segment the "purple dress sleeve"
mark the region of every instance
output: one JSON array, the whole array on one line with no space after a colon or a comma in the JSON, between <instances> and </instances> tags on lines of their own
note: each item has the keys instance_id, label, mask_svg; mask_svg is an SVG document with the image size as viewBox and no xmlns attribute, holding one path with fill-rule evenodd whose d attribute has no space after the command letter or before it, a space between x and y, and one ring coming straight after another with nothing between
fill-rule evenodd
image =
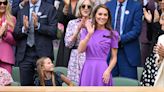
<instances>
[{"instance_id":1,"label":"purple dress sleeve","mask_svg":"<svg viewBox=\"0 0 164 92\"><path fill-rule=\"evenodd\" d=\"M111 41L111 48L118 48L118 45L119 35L117 31L113 31L113 35Z\"/></svg>"}]
</instances>

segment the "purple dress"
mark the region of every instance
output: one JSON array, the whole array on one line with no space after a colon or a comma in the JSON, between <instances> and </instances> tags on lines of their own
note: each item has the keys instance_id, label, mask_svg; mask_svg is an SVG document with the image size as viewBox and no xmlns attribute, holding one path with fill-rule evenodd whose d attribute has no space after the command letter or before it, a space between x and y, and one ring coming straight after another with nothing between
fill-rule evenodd
<instances>
[{"instance_id":1,"label":"purple dress","mask_svg":"<svg viewBox=\"0 0 164 92\"><path fill-rule=\"evenodd\" d=\"M80 81L80 86L111 86L112 84L112 77L110 74L110 82L108 84L104 84L102 78L103 74L107 68L108 66L106 61L107 57L108 54L111 48L118 48L118 33L115 31L113 31L113 35L114 36L110 37L111 33L111 31L105 30L96 30L90 39L87 45L86 52L86 60L83 67L81 74ZM84 29L81 33L81 40L83 40L87 34L87 31L85 30Z\"/></svg>"}]
</instances>

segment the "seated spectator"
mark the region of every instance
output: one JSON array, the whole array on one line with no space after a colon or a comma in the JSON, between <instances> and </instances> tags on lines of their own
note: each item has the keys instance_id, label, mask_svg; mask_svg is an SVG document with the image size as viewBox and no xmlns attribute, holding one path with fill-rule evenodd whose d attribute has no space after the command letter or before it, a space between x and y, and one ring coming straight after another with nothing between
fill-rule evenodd
<instances>
[{"instance_id":1,"label":"seated spectator","mask_svg":"<svg viewBox=\"0 0 164 92\"><path fill-rule=\"evenodd\" d=\"M13 80L9 72L5 69L1 67L0 68L0 86L6 86L10 85L13 81Z\"/></svg>"},{"instance_id":2,"label":"seated spectator","mask_svg":"<svg viewBox=\"0 0 164 92\"><path fill-rule=\"evenodd\" d=\"M68 85L71 86L75 85L69 80L67 80L69 79L62 74L63 73L58 72L54 72L54 66L50 58L46 57L41 57L43 58L38 59L36 64L37 66L38 78L35 79L34 84L37 86L62 86L63 81L64 82Z\"/></svg>"}]
</instances>

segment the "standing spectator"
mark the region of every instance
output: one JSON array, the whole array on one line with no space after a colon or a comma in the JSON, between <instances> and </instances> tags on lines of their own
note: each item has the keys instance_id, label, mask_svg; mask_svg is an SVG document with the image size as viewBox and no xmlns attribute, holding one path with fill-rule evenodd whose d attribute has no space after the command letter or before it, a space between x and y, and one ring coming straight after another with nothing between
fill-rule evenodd
<instances>
[{"instance_id":1,"label":"standing spectator","mask_svg":"<svg viewBox=\"0 0 164 92\"><path fill-rule=\"evenodd\" d=\"M162 21L162 13L164 13L164 2L160 3L162 2L158 2L159 8L157 12L157 8L152 15L151 11L150 13L149 10L143 9L144 11L144 16L146 20L150 23L151 23L151 26L150 27L155 30L150 31L149 36L149 37L151 40L151 49L152 47L150 55L147 57L145 62L144 67L143 73L141 77L141 85L144 86L154 86L155 79L157 75L158 71L158 64L155 62L157 58L153 50L153 49L157 42L159 36L163 34L164 34L164 31L161 31L164 30L164 29L162 29L159 21L161 19ZM164 24L163 22L162 24Z\"/></svg>"},{"instance_id":2,"label":"standing spectator","mask_svg":"<svg viewBox=\"0 0 164 92\"><path fill-rule=\"evenodd\" d=\"M82 30L81 36L81 40L78 49L79 53L86 52L86 58L83 69L82 70L80 81L80 86L111 86L112 84L112 77L111 72L115 65L117 60L117 54L118 42L118 38L119 36L117 32L112 30L111 23L111 14L108 8L104 5L100 5L96 7L93 13L93 25L90 20L88 20L85 22L85 26L86 28ZM106 59L110 50L111 52L111 57L109 67L107 64Z\"/></svg>"},{"instance_id":3,"label":"standing spectator","mask_svg":"<svg viewBox=\"0 0 164 92\"><path fill-rule=\"evenodd\" d=\"M67 75L70 80L76 83L76 85L79 85L79 79L82 67L83 67L83 64L85 60L85 53L78 54L77 48L79 44L80 40L80 36L79 34L82 27L83 29L86 20L90 18L90 16L93 6L93 2L92 4L91 0L79 0L79 2L77 4L76 17L78 17L77 19L71 20L68 24L66 31L65 40L65 46L71 48L72 48L71 54L70 55L70 59L68 65L68 75Z\"/></svg>"},{"instance_id":4,"label":"standing spectator","mask_svg":"<svg viewBox=\"0 0 164 92\"><path fill-rule=\"evenodd\" d=\"M66 67L68 66L68 62L70 57L70 53L71 49L66 47L65 46L64 40L66 29L65 29L63 34L62 35L62 39L61 37L58 53L57 55L56 66L62 66ZM76 10L77 2L80 0L64 0L64 6L63 11L64 15L63 19L64 19L62 23L63 23L65 28L67 28L67 25L70 20L75 19L76 19L75 13L76 15Z\"/></svg>"},{"instance_id":5,"label":"standing spectator","mask_svg":"<svg viewBox=\"0 0 164 92\"><path fill-rule=\"evenodd\" d=\"M137 79L137 66L140 65L141 59L140 53L139 36L141 31L142 21L142 15L143 15L142 11L142 7L138 0L112 0L108 2L107 1L106 6L111 10L112 18L112 27L119 32L120 36L118 54L118 58L117 63L114 69L113 68L112 74L114 77L119 76L126 77L130 78ZM110 56L110 53L109 54Z\"/></svg>"},{"instance_id":6,"label":"standing spectator","mask_svg":"<svg viewBox=\"0 0 164 92\"><path fill-rule=\"evenodd\" d=\"M13 35L12 35L15 25L16 21L15 17L11 15L10 10L10 6L8 0L0 0L0 67L2 67L8 71L10 73L12 73L12 65L16 62L14 61L15 57L14 59L14 54L12 46L16 45L15 44L15 41Z\"/></svg>"},{"instance_id":7,"label":"standing spectator","mask_svg":"<svg viewBox=\"0 0 164 92\"><path fill-rule=\"evenodd\" d=\"M33 85L33 77L35 73L36 64L36 60L40 57L46 56L51 58L53 61L53 47L52 40L57 37L56 36L57 22L56 16L56 12L55 8L51 5L47 3L40 0L30 0L28 4L25 5L23 9L22 8L18 14L18 21L15 28L14 32L15 38L17 42L16 49L16 61L20 68L20 71L21 85L25 86Z\"/></svg>"},{"instance_id":8,"label":"standing spectator","mask_svg":"<svg viewBox=\"0 0 164 92\"><path fill-rule=\"evenodd\" d=\"M150 55L152 47L151 44L152 41L150 37L149 37L151 33L152 35L153 29L155 32L155 30L152 26L153 22L152 24L149 20L148 22L145 18L143 18L142 25L142 29L141 34L139 40L140 40L141 50L141 67L142 65L143 67L146 60L146 56L147 57ZM144 9L145 9L151 13L151 14L154 14L154 10L157 9L157 4L156 0L142 0L142 2ZM153 17L155 15L151 16Z\"/></svg>"}]
</instances>

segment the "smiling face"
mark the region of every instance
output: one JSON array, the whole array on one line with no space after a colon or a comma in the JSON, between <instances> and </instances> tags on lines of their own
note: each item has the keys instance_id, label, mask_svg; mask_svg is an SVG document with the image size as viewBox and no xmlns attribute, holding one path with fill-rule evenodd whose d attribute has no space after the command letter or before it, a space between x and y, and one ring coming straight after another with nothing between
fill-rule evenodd
<instances>
[{"instance_id":1,"label":"smiling face","mask_svg":"<svg viewBox=\"0 0 164 92\"><path fill-rule=\"evenodd\" d=\"M102 7L98 9L96 13L95 18L97 25L98 26L104 26L105 28L105 24L106 24L108 20L108 15L109 17L108 12L104 7L103 9Z\"/></svg>"},{"instance_id":2,"label":"smiling face","mask_svg":"<svg viewBox=\"0 0 164 92\"><path fill-rule=\"evenodd\" d=\"M90 0L85 0L81 6L80 7L80 12L83 18L84 17L88 17L90 15L92 8Z\"/></svg>"},{"instance_id":3,"label":"smiling face","mask_svg":"<svg viewBox=\"0 0 164 92\"><path fill-rule=\"evenodd\" d=\"M47 72L51 71L54 71L54 65L50 59L51 58L47 58L44 60L43 69L44 67L44 71L49 71Z\"/></svg>"},{"instance_id":4,"label":"smiling face","mask_svg":"<svg viewBox=\"0 0 164 92\"><path fill-rule=\"evenodd\" d=\"M8 3L7 0L0 0L0 12L1 14L6 12L6 8Z\"/></svg>"}]
</instances>

